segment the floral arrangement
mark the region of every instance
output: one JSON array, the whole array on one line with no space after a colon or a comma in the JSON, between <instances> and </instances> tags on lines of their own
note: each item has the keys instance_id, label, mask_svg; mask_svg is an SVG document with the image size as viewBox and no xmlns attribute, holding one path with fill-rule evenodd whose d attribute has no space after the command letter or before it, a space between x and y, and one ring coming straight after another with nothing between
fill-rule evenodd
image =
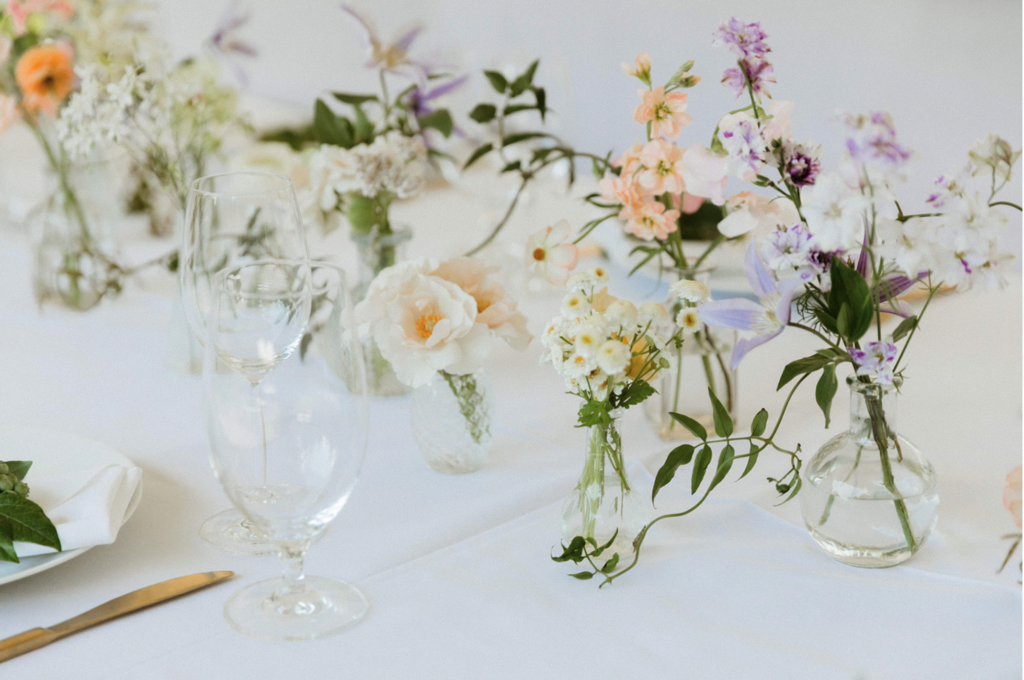
<instances>
[{"instance_id":1,"label":"floral arrangement","mask_svg":"<svg viewBox=\"0 0 1024 680\"><path fill-rule=\"evenodd\" d=\"M30 490L24 480L32 464L32 461L0 461L0 561L20 563L14 547L14 541L28 542L49 547L61 552L61 544L57 530L40 506L28 498Z\"/></svg>"},{"instance_id":2,"label":"floral arrangement","mask_svg":"<svg viewBox=\"0 0 1024 680\"><path fill-rule=\"evenodd\" d=\"M776 193L772 217L787 215L787 222L757 237L747 249L746 274L759 303L744 299L701 301L695 311L706 326L751 332L732 350L731 365L736 366L749 352L792 327L813 335L823 343L820 351L786 365L779 380L778 390L795 380L773 428L767 433L768 413L762 408L751 423L749 435L735 436L732 418L716 411L714 434L684 413L671 414L699 440L697 445L684 444L670 452L656 477L652 501L682 466L692 464L691 491L697 493L713 458L711 445L720 447L714 476L692 508L653 519L637 536L634 563L615 574L604 573L606 584L635 566L646 532L660 520L692 513L727 475L736 459L747 458L744 476L751 471L764 450L771 447L789 457L790 469L779 479L768 478L789 501L802 487L800 448L784 449L774 440L793 394L810 375L820 372L814 396L828 427L839 365L851 364L853 385L862 391L868 437L881 460L882 483L889 492L909 556L921 545L891 471L906 453L887 416L883 395L903 384L903 358L934 295L945 285L964 289L1002 285L1001 270L1009 256L997 252L997 236L1007 220L998 207L1021 208L996 196L1009 181L1020 153L994 134L976 143L965 166L939 178L926 200L931 212L906 215L893 192L912 153L901 144L889 114L839 115L845 134L845 157L836 172L824 172L817 147L795 141L787 117L793 106L782 101L763 106L768 84L775 82L765 35L759 24L733 20L721 26L715 38L737 56L737 66L726 71L722 80L751 104L722 118L709 150L728 172ZM720 225L726 234L754 228L765 219L770 200L749 194L737 201L735 212ZM927 299L917 313L900 296L918 285L927 289ZM897 316L901 322L889 333L883 331L884 320ZM836 497L833 493L822 516L823 523ZM735 453L739 444L751 446L748 454ZM663 124L672 126L667 112Z\"/></svg>"},{"instance_id":3,"label":"floral arrangement","mask_svg":"<svg viewBox=\"0 0 1024 680\"><path fill-rule=\"evenodd\" d=\"M299 193L304 215L328 231L337 225L337 217L343 214L351 227L353 236L365 243L364 262L368 270L361 294L370 278L396 262L397 237L388 213L392 201L407 199L419 194L425 187L429 156L442 154L431 146L430 129L448 138L454 128L451 116L445 108L433 108L436 100L460 86L466 78L457 78L440 71L436 65L424 60L413 60L408 51L422 28L414 27L389 43L382 41L370 20L348 5L342 5L342 10L352 19L359 30L367 53L367 67L378 71L380 90L377 94L333 93L333 98L351 110L351 117L337 114L324 100L317 100L309 136L319 146L309 159L309 185ZM389 75L405 81L402 89L392 97L388 85Z\"/></svg>"},{"instance_id":4,"label":"floral arrangement","mask_svg":"<svg viewBox=\"0 0 1024 680\"><path fill-rule=\"evenodd\" d=\"M542 363L550 363L564 380L566 392L582 399L577 426L590 428L587 463L575 493L567 501L565 517L574 520L563 524L564 553L555 560L580 562L588 545L597 552L588 554L593 557L610 548L615 551L610 560L611 570L635 536L627 520L599 526L606 494L615 497L612 516L624 514L631 503L621 440L615 421L628 409L643 402L657 391L651 384L660 371L671 368L666 348L683 345L684 338L701 328L696 306L711 297L706 285L695 281L681 281L672 289L682 306L674 325L665 306L650 301L637 308L632 302L611 296L607 290L608 275L601 267L569 276L560 314L544 330ZM606 462L617 476L612 490L605 476Z\"/></svg>"},{"instance_id":5,"label":"floral arrangement","mask_svg":"<svg viewBox=\"0 0 1024 680\"><path fill-rule=\"evenodd\" d=\"M532 338L526 330L526 319L505 291L496 275L498 268L473 258L457 257L441 263L431 259L419 259L402 262L384 269L371 283L364 299L356 306L355 315L362 332L372 338L384 359L390 363L398 380L412 388L422 387L438 375L446 382L464 410L470 410L479 397L473 374L483 368L497 340L503 340L516 350L523 350ZM476 440L490 433L471 432Z\"/></svg>"}]
</instances>

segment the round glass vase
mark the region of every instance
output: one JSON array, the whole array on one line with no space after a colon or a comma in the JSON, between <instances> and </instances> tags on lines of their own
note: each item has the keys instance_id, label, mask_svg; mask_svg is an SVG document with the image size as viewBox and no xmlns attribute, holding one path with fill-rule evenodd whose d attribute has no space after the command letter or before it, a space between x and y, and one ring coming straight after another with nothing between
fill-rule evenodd
<instances>
[{"instance_id":1,"label":"round glass vase","mask_svg":"<svg viewBox=\"0 0 1024 680\"><path fill-rule=\"evenodd\" d=\"M352 239L356 246L358 258L358 282L353 291L353 300L358 302L364 299L371 283L382 270L405 259L406 245L412 237L411 229L405 227L382 232L377 226L365 233L352 232ZM364 338L363 343L365 354L367 381L367 392L369 396L386 397L404 396L410 393L410 388L398 380L390 364L381 354L373 338Z\"/></svg>"},{"instance_id":2,"label":"round glass vase","mask_svg":"<svg viewBox=\"0 0 1024 680\"><path fill-rule=\"evenodd\" d=\"M114 186L108 162L99 161L94 163L70 164L48 174L47 198L35 213L30 226L33 248L32 280L34 296L39 304L57 304L73 310L84 311L96 306L105 295L120 293L125 272L114 261L111 225L116 216L110 207L115 202L110 199Z\"/></svg>"},{"instance_id":3,"label":"round glass vase","mask_svg":"<svg viewBox=\"0 0 1024 680\"><path fill-rule=\"evenodd\" d=\"M448 474L461 474L476 471L484 465L492 440L491 424L493 405L489 379L483 369L471 374L456 375L438 371L427 384L417 388L412 392L411 419L414 439L428 466L436 471Z\"/></svg>"},{"instance_id":4,"label":"round glass vase","mask_svg":"<svg viewBox=\"0 0 1024 680\"><path fill-rule=\"evenodd\" d=\"M938 482L935 470L919 449L897 432L897 385L883 385L847 378L850 389L850 428L826 442L804 466L802 472L803 489L799 495L804 521L816 543L833 558L849 565L874 568L894 566L910 558L925 542L936 524L939 503Z\"/></svg>"},{"instance_id":5,"label":"round glass vase","mask_svg":"<svg viewBox=\"0 0 1024 680\"><path fill-rule=\"evenodd\" d=\"M713 407L708 391L709 386L734 420L737 408L738 389L737 372L729 367L730 356L737 339L737 332L729 329L713 329L705 325L696 333L686 336L682 348L667 348L663 355L671 361L671 367L659 374L655 386L658 392L643 403L644 413L660 438L666 441L691 439L694 435L670 416L672 412L684 414L698 421L709 430L713 429ZM717 265L706 261L698 268L674 269L675 280L693 280L707 285ZM683 304L673 295L664 304L674 322Z\"/></svg>"},{"instance_id":6,"label":"round glass vase","mask_svg":"<svg viewBox=\"0 0 1024 680\"><path fill-rule=\"evenodd\" d=\"M588 427L584 466L579 480L574 489L565 499L562 510L561 531L563 544L568 546L577 535L602 546L615 539L602 554L606 559L617 553L621 558L633 552L633 542L648 520L646 505L629 482L619 429L619 418L613 418L609 424L601 424Z\"/></svg>"}]
</instances>

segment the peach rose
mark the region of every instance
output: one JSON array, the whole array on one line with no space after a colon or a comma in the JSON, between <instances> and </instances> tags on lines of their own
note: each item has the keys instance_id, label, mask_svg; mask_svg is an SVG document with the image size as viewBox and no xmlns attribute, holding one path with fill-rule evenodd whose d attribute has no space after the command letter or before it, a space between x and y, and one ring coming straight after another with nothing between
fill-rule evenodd
<instances>
[{"instance_id":1,"label":"peach rose","mask_svg":"<svg viewBox=\"0 0 1024 680\"><path fill-rule=\"evenodd\" d=\"M17 62L15 69L15 80L22 94L22 107L28 112L34 114L42 112L51 117L55 117L59 107L71 92L74 86L73 52L70 46L65 43L56 43L34 47L26 51Z\"/></svg>"},{"instance_id":2,"label":"peach rose","mask_svg":"<svg viewBox=\"0 0 1024 680\"><path fill-rule=\"evenodd\" d=\"M463 257L455 257L443 263L430 274L455 284L476 301L477 314L476 322L485 325L493 331L496 336L506 341L513 349L522 350L529 344L531 337L526 328L526 317L517 310L517 303L508 296L503 287L494 274L499 271L499 267L483 263L475 258Z\"/></svg>"}]
</instances>

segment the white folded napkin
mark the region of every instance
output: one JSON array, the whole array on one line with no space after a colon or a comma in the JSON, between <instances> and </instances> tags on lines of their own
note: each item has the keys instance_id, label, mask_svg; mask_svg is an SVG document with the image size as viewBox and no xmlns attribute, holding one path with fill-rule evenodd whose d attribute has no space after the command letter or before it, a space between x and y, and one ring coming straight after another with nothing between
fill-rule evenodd
<instances>
[{"instance_id":1,"label":"white folded napkin","mask_svg":"<svg viewBox=\"0 0 1024 680\"><path fill-rule=\"evenodd\" d=\"M30 473L25 477L30 489L29 498L41 506L57 529L63 551L113 543L121 526L133 514L141 496L141 469L137 467L126 468L119 465L109 465L90 473L81 470L55 474L35 476ZM30 543L14 542L15 550L20 558L56 552L50 548Z\"/></svg>"}]
</instances>

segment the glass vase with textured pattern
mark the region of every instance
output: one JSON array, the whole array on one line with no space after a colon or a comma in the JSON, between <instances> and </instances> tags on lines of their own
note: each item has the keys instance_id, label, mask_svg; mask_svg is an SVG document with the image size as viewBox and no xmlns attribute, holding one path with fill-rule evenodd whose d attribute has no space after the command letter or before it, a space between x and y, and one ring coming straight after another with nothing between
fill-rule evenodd
<instances>
[{"instance_id":1,"label":"glass vase with textured pattern","mask_svg":"<svg viewBox=\"0 0 1024 680\"><path fill-rule=\"evenodd\" d=\"M412 231L406 227L383 231L374 226L368 233L352 233L352 238L357 247L359 280L352 294L356 302L364 299L371 283L381 271L405 259L405 246L412 237ZM363 338L366 366L368 395L384 397L403 396L409 394L410 388L398 380L389 362L384 359L372 338Z\"/></svg>"},{"instance_id":2,"label":"glass vase with textured pattern","mask_svg":"<svg viewBox=\"0 0 1024 680\"><path fill-rule=\"evenodd\" d=\"M738 395L737 372L729 367L730 356L738 335L735 330L713 329L703 324L695 333L687 336L681 348L669 348L663 353L671 362L671 368L661 372L655 384L658 393L647 399L643 405L645 414L660 438L667 441L693 438L693 434L673 419L669 413L683 413L695 419L709 430L713 430L713 407L708 391L709 386L734 419ZM675 270L675 280L693 280L707 285L715 268L714 264L706 262L697 268ZM671 295L664 305L674 323L682 307L682 303Z\"/></svg>"},{"instance_id":3,"label":"glass vase with textured pattern","mask_svg":"<svg viewBox=\"0 0 1024 680\"><path fill-rule=\"evenodd\" d=\"M493 404L489 380L484 370L464 375L455 375L439 370L427 384L414 390L412 396L411 416L414 439L428 466L436 471L449 474L461 474L478 470L484 465L492 440L491 424Z\"/></svg>"},{"instance_id":4,"label":"glass vase with textured pattern","mask_svg":"<svg viewBox=\"0 0 1024 680\"><path fill-rule=\"evenodd\" d=\"M802 473L801 507L805 523L816 543L830 556L846 564L863 567L889 567L909 559L924 543L935 526L939 504L938 481L932 465L914 445L897 432L897 385L881 385L852 378L846 380L850 387L850 429L827 441L804 466Z\"/></svg>"},{"instance_id":5,"label":"glass vase with textured pattern","mask_svg":"<svg viewBox=\"0 0 1024 680\"><path fill-rule=\"evenodd\" d=\"M610 423L591 426L587 429L586 453L583 470L576 486L563 503L561 526L562 541L567 547L575 537L581 536L594 546L609 546L601 553L610 560L616 553L621 558L633 552L633 541L646 524L648 517L645 503L629 482L619 429L619 418L612 418Z\"/></svg>"}]
</instances>

